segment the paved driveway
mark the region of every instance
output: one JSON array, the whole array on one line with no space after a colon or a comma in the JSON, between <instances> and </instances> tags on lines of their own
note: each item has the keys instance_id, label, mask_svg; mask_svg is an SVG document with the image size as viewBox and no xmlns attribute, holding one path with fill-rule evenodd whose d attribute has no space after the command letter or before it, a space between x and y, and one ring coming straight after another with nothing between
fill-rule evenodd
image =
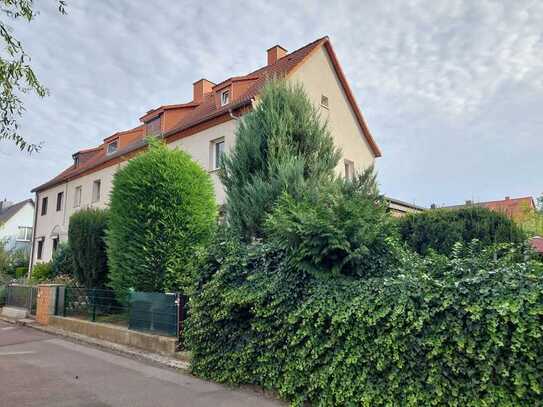
<instances>
[{"instance_id":1,"label":"paved driveway","mask_svg":"<svg viewBox=\"0 0 543 407\"><path fill-rule=\"evenodd\" d=\"M164 368L154 366L122 356L74 343L25 327L17 327L0 321L0 407L27 406L53 407L74 406L98 407L113 406L147 406L151 407L172 406L270 406L283 405L276 401L267 399L254 392L229 389L220 385L204 381L187 374Z\"/></svg>"}]
</instances>

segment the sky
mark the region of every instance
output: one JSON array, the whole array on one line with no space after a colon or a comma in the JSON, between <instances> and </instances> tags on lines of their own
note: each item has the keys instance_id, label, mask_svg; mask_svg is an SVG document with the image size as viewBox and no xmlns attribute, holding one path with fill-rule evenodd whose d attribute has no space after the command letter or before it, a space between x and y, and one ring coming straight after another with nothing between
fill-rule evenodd
<instances>
[{"instance_id":1,"label":"sky","mask_svg":"<svg viewBox=\"0 0 543 407\"><path fill-rule=\"evenodd\" d=\"M425 206L462 203L466 200L481 201L543 194L543 0L470 1L451 0L409 1L211 1L102 1L68 0L68 15L59 15L53 0L39 2L40 15L30 23L21 22L9 23L31 57L33 69L51 94L45 99L24 95L26 110L20 133L32 142L44 142L41 151L29 155L0 140L0 197L15 201L31 197L30 189L49 180L71 164L74 151L98 145L106 136L138 125L138 118L150 109L165 104L186 102L192 98L192 83L203 77L217 83L231 76L245 74L265 64L267 48L279 44L292 51L324 35L328 35L360 107L383 154L376 164L381 192L391 197Z\"/></svg>"}]
</instances>

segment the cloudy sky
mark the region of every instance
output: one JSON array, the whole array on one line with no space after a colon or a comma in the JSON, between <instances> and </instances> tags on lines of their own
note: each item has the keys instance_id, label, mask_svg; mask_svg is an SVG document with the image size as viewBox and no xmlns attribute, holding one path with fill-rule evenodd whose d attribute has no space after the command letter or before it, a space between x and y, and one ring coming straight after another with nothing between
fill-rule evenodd
<instances>
[{"instance_id":1,"label":"cloudy sky","mask_svg":"<svg viewBox=\"0 0 543 407\"><path fill-rule=\"evenodd\" d=\"M0 195L15 200L27 198L31 188L51 178L70 164L72 152L96 145L111 133L138 125L138 118L151 107L191 100L193 82L203 76L217 83L230 76L247 73L266 63L266 49L278 43L291 51L323 35L329 36L369 125L383 153L377 164L381 189L387 195L424 205L460 203L467 199L490 200L511 196L540 195L543 191L543 4L540 0L492 1L294 1L206 2L106 0L102 1L68 0L68 15L59 16L53 0L39 2L41 14L31 23L14 23L15 34L22 40L40 80L51 90L47 99L27 98L22 133L31 141L44 143L41 152L29 156L0 141Z\"/></svg>"}]
</instances>

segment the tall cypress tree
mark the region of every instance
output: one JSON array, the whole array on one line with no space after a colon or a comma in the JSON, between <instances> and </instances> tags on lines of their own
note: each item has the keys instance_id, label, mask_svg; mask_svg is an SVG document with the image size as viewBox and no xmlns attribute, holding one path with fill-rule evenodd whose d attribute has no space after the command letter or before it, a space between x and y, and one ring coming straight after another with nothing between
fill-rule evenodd
<instances>
[{"instance_id":1,"label":"tall cypress tree","mask_svg":"<svg viewBox=\"0 0 543 407\"><path fill-rule=\"evenodd\" d=\"M295 197L311 183L321 183L334 179L334 169L340 160L340 151L335 147L325 121L321 119L318 111L309 99L302 86L288 83L282 79L270 79L264 88L255 110L244 116L236 132L236 143L232 151L222 159L220 177L226 189L226 216L229 223L242 238L248 241L263 236L263 221L283 192L287 192Z\"/></svg>"}]
</instances>

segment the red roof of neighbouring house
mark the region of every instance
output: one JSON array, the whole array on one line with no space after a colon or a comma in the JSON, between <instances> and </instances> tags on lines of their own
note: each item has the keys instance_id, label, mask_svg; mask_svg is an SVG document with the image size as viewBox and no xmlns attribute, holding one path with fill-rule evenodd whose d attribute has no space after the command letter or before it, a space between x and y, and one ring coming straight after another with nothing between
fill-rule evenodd
<instances>
[{"instance_id":1,"label":"red roof of neighbouring house","mask_svg":"<svg viewBox=\"0 0 543 407\"><path fill-rule=\"evenodd\" d=\"M263 67L243 76L232 77L213 86L213 91L205 94L200 102L191 101L187 103L172 105L167 105L148 111L141 119L153 116L166 110L177 109L184 109L188 110L177 123L164 131L162 137L166 139L172 136L180 137L180 134L196 126L232 112L239 111L248 107L261 90L267 79L276 76L280 77L290 74L306 60L315 51L322 46L327 50L334 68L359 124L364 136L375 156L380 157L381 153L370 132L363 116L357 105L328 37L323 37L293 52L282 57L272 64ZM146 147L144 124L129 130L116 133L106 138L100 146L90 149L78 151L73 156L79 155L79 162L77 166L73 165L49 181L33 189L32 192L39 191L80 176L86 173L98 170L123 160L125 156ZM233 99L226 106L221 106L216 103L216 91L229 84L235 84ZM121 145L118 151L110 155L106 154L106 144L118 136L122 137L126 134L130 134L130 143L126 145Z\"/></svg>"},{"instance_id":2,"label":"red roof of neighbouring house","mask_svg":"<svg viewBox=\"0 0 543 407\"><path fill-rule=\"evenodd\" d=\"M530 242L536 252L543 254L543 237L536 236L531 239L530 238Z\"/></svg>"},{"instance_id":3,"label":"red roof of neighbouring house","mask_svg":"<svg viewBox=\"0 0 543 407\"><path fill-rule=\"evenodd\" d=\"M466 204L445 207L451 209L474 206L484 207L494 211L502 213L515 220L519 220L525 214L526 210L535 210L536 206L533 197L530 196L526 197L514 198L506 197L502 200L489 201L485 202L476 202L466 201Z\"/></svg>"}]
</instances>

